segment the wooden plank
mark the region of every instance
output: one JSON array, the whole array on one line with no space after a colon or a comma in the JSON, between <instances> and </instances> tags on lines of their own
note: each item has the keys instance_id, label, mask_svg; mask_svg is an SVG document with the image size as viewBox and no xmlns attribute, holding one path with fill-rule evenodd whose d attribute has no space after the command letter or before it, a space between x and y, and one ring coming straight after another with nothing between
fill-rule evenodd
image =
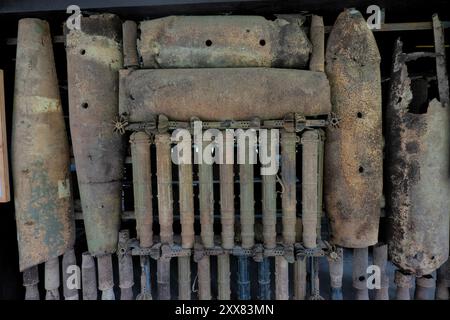
<instances>
[{"instance_id":1,"label":"wooden plank","mask_svg":"<svg viewBox=\"0 0 450 320\"><path fill-rule=\"evenodd\" d=\"M10 202L10 187L9 180L8 157L7 146L6 127L5 108L4 91L3 70L0 70L0 202Z\"/></svg>"}]
</instances>

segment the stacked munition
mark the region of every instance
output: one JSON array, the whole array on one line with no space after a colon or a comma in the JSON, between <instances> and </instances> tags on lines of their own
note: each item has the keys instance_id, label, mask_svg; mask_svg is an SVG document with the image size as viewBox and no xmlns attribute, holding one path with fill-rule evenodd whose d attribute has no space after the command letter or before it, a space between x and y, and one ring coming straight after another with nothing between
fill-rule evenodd
<instances>
[{"instance_id":1,"label":"stacked munition","mask_svg":"<svg viewBox=\"0 0 450 320\"><path fill-rule=\"evenodd\" d=\"M37 285L38 281L37 265L45 262L45 279L46 299L59 299L60 272L59 265L59 257L72 249L75 239L71 187L69 151L68 140L64 122L53 53L51 37L48 22L37 19L21 19L19 23L18 31L13 116L12 155L16 218L18 238L20 271L24 271L24 281L27 299L38 299Z\"/></svg>"},{"instance_id":2,"label":"stacked munition","mask_svg":"<svg viewBox=\"0 0 450 320\"><path fill-rule=\"evenodd\" d=\"M345 10L336 20L328 40L326 52L326 71L331 87L331 100L333 113L332 126L328 126L325 147L325 202L331 225L331 242L338 247L354 248L353 259L353 286L356 290L356 299L368 299L366 268L368 264L368 247L377 244L382 195L382 157L381 94L380 57L375 39L365 20L357 10ZM342 266L336 265L342 259L332 262L330 270L334 279L333 290L338 290L337 285L343 282L335 278L337 274L341 275ZM340 297L340 293L335 293L331 296Z\"/></svg>"}]
</instances>

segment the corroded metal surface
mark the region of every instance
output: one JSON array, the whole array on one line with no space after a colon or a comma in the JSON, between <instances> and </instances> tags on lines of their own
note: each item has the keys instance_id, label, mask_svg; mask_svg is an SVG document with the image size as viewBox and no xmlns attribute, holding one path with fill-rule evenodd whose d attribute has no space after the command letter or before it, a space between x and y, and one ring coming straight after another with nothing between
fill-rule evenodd
<instances>
[{"instance_id":1,"label":"corroded metal surface","mask_svg":"<svg viewBox=\"0 0 450 320\"><path fill-rule=\"evenodd\" d=\"M14 186L16 223L17 225L20 271L38 264L56 258L73 246L75 238L70 175L69 166L70 165L68 139L63 117L49 27L46 21L37 19L23 19L19 21L15 81L12 132L12 169Z\"/></svg>"},{"instance_id":2,"label":"corroded metal surface","mask_svg":"<svg viewBox=\"0 0 450 320\"><path fill-rule=\"evenodd\" d=\"M289 265L287 260L282 256L276 256L275 259L275 300L289 300Z\"/></svg>"},{"instance_id":3,"label":"corroded metal surface","mask_svg":"<svg viewBox=\"0 0 450 320\"><path fill-rule=\"evenodd\" d=\"M408 75L407 67L405 63L406 55L402 53L402 44L399 39L396 44L392 70L390 96L386 114L386 119L389 136L387 163L389 187L389 205L391 209L390 224L389 252L392 262L404 271L419 276L431 273L440 266L448 259L449 251L449 215L448 211L450 194L449 165L449 126L450 120L448 107L443 108L440 102L435 99L429 102L425 113L413 113L410 106L412 99L411 81Z\"/></svg>"},{"instance_id":4,"label":"corroded metal surface","mask_svg":"<svg viewBox=\"0 0 450 320\"><path fill-rule=\"evenodd\" d=\"M333 257L328 256L327 258L329 265L330 282L331 290L331 300L343 300L342 286L344 270L344 265L343 248L337 247L335 251L335 256Z\"/></svg>"},{"instance_id":5,"label":"corroded metal surface","mask_svg":"<svg viewBox=\"0 0 450 320\"><path fill-rule=\"evenodd\" d=\"M337 19L328 40L326 55L326 72L330 81L332 109L336 116L340 119L338 127L328 127L325 148L325 169L324 186L326 209L330 218L332 234L331 239L334 244L345 247L362 248L377 243L382 191L382 151L381 100L380 57L375 39L365 20L359 12L352 10L345 10Z\"/></svg>"},{"instance_id":6,"label":"corroded metal surface","mask_svg":"<svg viewBox=\"0 0 450 320\"><path fill-rule=\"evenodd\" d=\"M82 288L83 300L97 300L97 278L94 258L87 251L82 254L81 277L82 275Z\"/></svg>"},{"instance_id":7,"label":"corroded metal surface","mask_svg":"<svg viewBox=\"0 0 450 320\"><path fill-rule=\"evenodd\" d=\"M217 69L176 69L154 70L121 70L120 75L120 114L124 116L131 122L143 122L152 121L155 115L164 114L171 120L188 121L194 116L202 120L228 120L232 119L247 120L257 116L261 119L282 119L287 113L296 112L309 116L327 114L331 111L329 83L324 73L301 70L275 69L265 68L239 68L227 69L219 68Z\"/></svg>"},{"instance_id":8,"label":"corroded metal surface","mask_svg":"<svg viewBox=\"0 0 450 320\"><path fill-rule=\"evenodd\" d=\"M396 300L409 300L411 299L410 294L410 289L412 286L413 277L398 270L395 270L394 282L396 285Z\"/></svg>"},{"instance_id":9,"label":"corroded metal surface","mask_svg":"<svg viewBox=\"0 0 450 320\"><path fill-rule=\"evenodd\" d=\"M130 139L132 160L133 178L133 187L137 237L140 242L140 247L146 248L152 246L153 242L153 213L152 198L151 171L150 137L145 132L136 132L131 135Z\"/></svg>"},{"instance_id":10,"label":"corroded metal surface","mask_svg":"<svg viewBox=\"0 0 450 320\"><path fill-rule=\"evenodd\" d=\"M70 30L66 36L66 44L68 75L70 123L74 155L89 251L95 255L114 252L117 247L117 242L121 208L121 186L123 159L123 146L122 139L119 133L113 132L114 127L113 122L118 114L118 71L122 66L121 25L120 19L115 15L104 14L81 18L81 30Z\"/></svg>"},{"instance_id":11,"label":"corroded metal surface","mask_svg":"<svg viewBox=\"0 0 450 320\"><path fill-rule=\"evenodd\" d=\"M380 283L381 289L375 289L375 300L389 300L389 280L387 267L388 255L388 245L380 243L373 247L373 264L380 268Z\"/></svg>"},{"instance_id":12,"label":"corroded metal surface","mask_svg":"<svg viewBox=\"0 0 450 320\"><path fill-rule=\"evenodd\" d=\"M133 300L133 287L134 283L133 276L133 263L131 253L128 249L128 243L130 235L128 230L122 230L119 234L119 248L123 249L118 251L118 256L119 283L120 291L120 300Z\"/></svg>"},{"instance_id":13,"label":"corroded metal surface","mask_svg":"<svg viewBox=\"0 0 450 320\"><path fill-rule=\"evenodd\" d=\"M201 300L211 300L211 281L210 272L211 274L210 267L210 258L209 256L205 256L200 260L199 260L197 264L198 294L198 299Z\"/></svg>"},{"instance_id":14,"label":"corroded metal surface","mask_svg":"<svg viewBox=\"0 0 450 320\"><path fill-rule=\"evenodd\" d=\"M114 287L113 271L112 258L111 254L105 254L97 256L98 278L98 288L101 292L101 300L115 300Z\"/></svg>"},{"instance_id":15,"label":"corroded metal surface","mask_svg":"<svg viewBox=\"0 0 450 320\"><path fill-rule=\"evenodd\" d=\"M124 62L123 64L125 68L134 68L139 67L139 59L137 51L137 34L138 34L136 22L130 20L126 20L122 25L123 43L123 56Z\"/></svg>"},{"instance_id":16,"label":"corroded metal surface","mask_svg":"<svg viewBox=\"0 0 450 320\"><path fill-rule=\"evenodd\" d=\"M38 265L31 267L23 271L23 285L25 288L25 300L39 300L39 291L38 286L39 280Z\"/></svg>"},{"instance_id":17,"label":"corroded metal surface","mask_svg":"<svg viewBox=\"0 0 450 320\"><path fill-rule=\"evenodd\" d=\"M325 64L324 58L325 52L325 35L323 19L322 17L316 15L312 15L311 18L310 36L312 45L312 51L309 63L309 70L315 71L324 72L325 68L324 64Z\"/></svg>"},{"instance_id":18,"label":"corroded metal surface","mask_svg":"<svg viewBox=\"0 0 450 320\"><path fill-rule=\"evenodd\" d=\"M367 281L368 254L368 247L364 248L357 248L353 249L352 273L353 287L355 290L355 300L369 300Z\"/></svg>"},{"instance_id":19,"label":"corroded metal surface","mask_svg":"<svg viewBox=\"0 0 450 320\"><path fill-rule=\"evenodd\" d=\"M226 253L227 254L217 255L217 264L218 272L217 270L218 284L218 297L217 295L218 300L230 300L231 291L230 286L230 255Z\"/></svg>"},{"instance_id":20,"label":"corroded metal surface","mask_svg":"<svg viewBox=\"0 0 450 320\"><path fill-rule=\"evenodd\" d=\"M287 245L295 243L296 231L296 206L297 202L296 193L296 185L297 181L296 170L296 152L297 134L291 130L282 130L280 142L281 148L281 176L283 187L283 191L281 196L282 204L282 228L283 243Z\"/></svg>"},{"instance_id":21,"label":"corroded metal surface","mask_svg":"<svg viewBox=\"0 0 450 320\"><path fill-rule=\"evenodd\" d=\"M311 50L311 45L302 27L304 17L292 15L280 17L272 21L259 16L173 16L152 20L142 21L139 26L140 31L139 52L145 68L191 68L214 67L269 67L302 68L307 64Z\"/></svg>"},{"instance_id":22,"label":"corroded metal surface","mask_svg":"<svg viewBox=\"0 0 450 320\"><path fill-rule=\"evenodd\" d=\"M436 283L436 278L432 275L424 275L424 276L417 278L416 279L415 296L415 300L434 300L434 295Z\"/></svg>"},{"instance_id":23,"label":"corroded metal surface","mask_svg":"<svg viewBox=\"0 0 450 320\"><path fill-rule=\"evenodd\" d=\"M235 214L234 201L234 136L233 131L226 131L222 131L223 135L223 146L219 152L222 153L221 159L223 163L219 165L220 177L220 210L222 231L221 233L222 247L225 249L232 249L234 246L234 218Z\"/></svg>"},{"instance_id":24,"label":"corroded metal surface","mask_svg":"<svg viewBox=\"0 0 450 320\"><path fill-rule=\"evenodd\" d=\"M191 300L191 275L190 256L186 257L178 257L178 300Z\"/></svg>"},{"instance_id":25,"label":"corroded metal surface","mask_svg":"<svg viewBox=\"0 0 450 320\"><path fill-rule=\"evenodd\" d=\"M45 300L60 300L59 288L60 284L60 269L59 257L53 258L45 262L44 275L45 279L44 284L46 292Z\"/></svg>"}]
</instances>

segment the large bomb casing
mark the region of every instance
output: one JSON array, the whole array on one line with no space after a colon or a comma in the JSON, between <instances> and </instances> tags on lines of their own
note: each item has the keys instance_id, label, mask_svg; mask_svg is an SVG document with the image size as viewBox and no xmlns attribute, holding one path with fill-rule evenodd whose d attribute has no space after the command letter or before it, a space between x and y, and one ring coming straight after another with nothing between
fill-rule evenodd
<instances>
[{"instance_id":1,"label":"large bomb casing","mask_svg":"<svg viewBox=\"0 0 450 320\"><path fill-rule=\"evenodd\" d=\"M81 30L68 30L66 37L66 43L68 74L70 122L74 155L89 251L93 255L115 252L117 245L121 206L121 185L123 162L123 144L119 133L113 132L114 128L113 122L118 114L118 71L122 66L121 21L117 16L109 14L104 14L81 18Z\"/></svg>"},{"instance_id":2,"label":"large bomb casing","mask_svg":"<svg viewBox=\"0 0 450 320\"><path fill-rule=\"evenodd\" d=\"M427 104L426 112L415 112L411 104L413 97L413 92L406 64L407 54L402 53L402 44L399 39L396 44L392 69L389 101L386 113L386 121L390 139L387 144L387 162L389 198L387 198L391 213L389 221L389 254L392 262L400 268L403 272L420 276L430 274L448 259L449 251L449 201L450 197L449 158L449 127L450 119L448 107L444 108L436 98ZM428 84L424 83L423 90L428 90Z\"/></svg>"},{"instance_id":3,"label":"large bomb casing","mask_svg":"<svg viewBox=\"0 0 450 320\"><path fill-rule=\"evenodd\" d=\"M330 82L333 113L339 121L337 127L329 127L325 144L325 168L324 172L325 202L331 225L333 243L340 246L354 248L363 248L377 243L379 226L380 208L382 201L382 139L380 57L374 37L361 14L353 10L345 10L337 19L328 40L326 55L326 72Z\"/></svg>"},{"instance_id":4,"label":"large bomb casing","mask_svg":"<svg viewBox=\"0 0 450 320\"><path fill-rule=\"evenodd\" d=\"M311 52L311 45L303 29L304 16L296 15L284 15L272 21L260 16L172 16L158 19L143 21L139 24L140 34L138 47L142 62L144 68L192 68L249 67L268 67L301 68L306 66Z\"/></svg>"},{"instance_id":5,"label":"large bomb casing","mask_svg":"<svg viewBox=\"0 0 450 320\"><path fill-rule=\"evenodd\" d=\"M202 120L209 120L216 121L235 119L242 120L249 120L256 116L263 120L268 119L282 119L288 113L296 112L309 116L328 114L331 110L329 85L325 74L321 72L268 68L205 68L199 69L130 70L121 70L120 91L120 114L125 115L130 122L145 122L154 120L155 115L164 114L171 120L188 121L194 116Z\"/></svg>"},{"instance_id":6,"label":"large bomb casing","mask_svg":"<svg viewBox=\"0 0 450 320\"><path fill-rule=\"evenodd\" d=\"M72 247L75 239L70 176L69 166L70 166L68 139L63 117L53 53L52 43L48 23L38 19L21 19L19 23L18 32L13 117L12 142L12 165L19 250L20 271L58 257Z\"/></svg>"}]
</instances>

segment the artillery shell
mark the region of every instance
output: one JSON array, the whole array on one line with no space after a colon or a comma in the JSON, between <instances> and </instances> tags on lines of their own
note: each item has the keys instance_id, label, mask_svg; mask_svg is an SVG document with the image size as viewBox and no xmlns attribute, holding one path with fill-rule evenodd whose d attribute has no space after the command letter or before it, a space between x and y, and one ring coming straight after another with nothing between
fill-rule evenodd
<instances>
[{"instance_id":1,"label":"artillery shell","mask_svg":"<svg viewBox=\"0 0 450 320\"><path fill-rule=\"evenodd\" d=\"M37 19L20 19L18 30L12 132L12 167L15 201L15 209L18 239L20 271L56 258L73 246L75 239L70 174L69 169L70 163L68 141L61 104L49 26L47 22Z\"/></svg>"},{"instance_id":2,"label":"artillery shell","mask_svg":"<svg viewBox=\"0 0 450 320\"><path fill-rule=\"evenodd\" d=\"M328 40L326 54L326 73L330 82L332 107L337 127L330 126L327 130L327 138L325 144L325 167L324 186L326 210L331 222L331 240L336 245L352 248L362 248L376 244L378 240L378 235L383 176L382 175L382 120L380 62L380 57L375 39L363 16L355 10L345 10L337 19Z\"/></svg>"},{"instance_id":3,"label":"artillery shell","mask_svg":"<svg viewBox=\"0 0 450 320\"><path fill-rule=\"evenodd\" d=\"M59 288L60 284L59 258L53 258L45 263L45 283L46 295L45 300L60 300Z\"/></svg>"},{"instance_id":4,"label":"artillery shell","mask_svg":"<svg viewBox=\"0 0 450 320\"><path fill-rule=\"evenodd\" d=\"M123 41L123 50L124 68L132 68L139 67L139 60L137 50L137 26L136 22L130 20L126 20L122 25Z\"/></svg>"},{"instance_id":5,"label":"artillery shell","mask_svg":"<svg viewBox=\"0 0 450 320\"><path fill-rule=\"evenodd\" d=\"M79 281L77 271L74 271L78 268L77 266L75 253L73 249L67 251L63 256L62 262L63 288L64 296L65 300L79 300L78 285L79 284L75 281ZM74 277L70 276L74 275Z\"/></svg>"},{"instance_id":6,"label":"artillery shell","mask_svg":"<svg viewBox=\"0 0 450 320\"><path fill-rule=\"evenodd\" d=\"M271 21L259 16L173 16L157 19L142 21L139 26L140 31L139 52L145 68L194 68L217 67L268 67L301 68L307 64L311 50L311 45L302 27L304 17L291 15Z\"/></svg>"},{"instance_id":7,"label":"artillery shell","mask_svg":"<svg viewBox=\"0 0 450 320\"><path fill-rule=\"evenodd\" d=\"M129 122L145 122L152 121L156 115L164 114L171 120L188 121L194 116L204 121L218 121L234 119L243 120L250 120L256 116L263 120L268 119L281 119L288 113L297 112L307 116L328 114L331 110L329 84L325 73L299 70L260 68L252 68L214 69L205 69L122 70L121 74L120 95L120 114L126 117Z\"/></svg>"},{"instance_id":8,"label":"artillery shell","mask_svg":"<svg viewBox=\"0 0 450 320\"><path fill-rule=\"evenodd\" d=\"M89 252L94 255L101 255L107 253L114 253L117 247L121 207L121 184L123 164L123 142L120 134L114 131L114 123L118 114L118 71L122 66L121 22L117 16L109 14L81 17L81 30L74 29L67 32L66 37L66 44L68 75L69 109L71 133L80 194Z\"/></svg>"},{"instance_id":9,"label":"artillery shell","mask_svg":"<svg viewBox=\"0 0 450 320\"><path fill-rule=\"evenodd\" d=\"M83 300L97 300L97 280L94 257L87 252L82 253L82 282Z\"/></svg>"},{"instance_id":10,"label":"artillery shell","mask_svg":"<svg viewBox=\"0 0 450 320\"><path fill-rule=\"evenodd\" d=\"M114 289L113 291L114 286L113 273L112 258L110 254L103 255L97 256L98 276L98 288L102 293L101 300L115 300Z\"/></svg>"}]
</instances>

